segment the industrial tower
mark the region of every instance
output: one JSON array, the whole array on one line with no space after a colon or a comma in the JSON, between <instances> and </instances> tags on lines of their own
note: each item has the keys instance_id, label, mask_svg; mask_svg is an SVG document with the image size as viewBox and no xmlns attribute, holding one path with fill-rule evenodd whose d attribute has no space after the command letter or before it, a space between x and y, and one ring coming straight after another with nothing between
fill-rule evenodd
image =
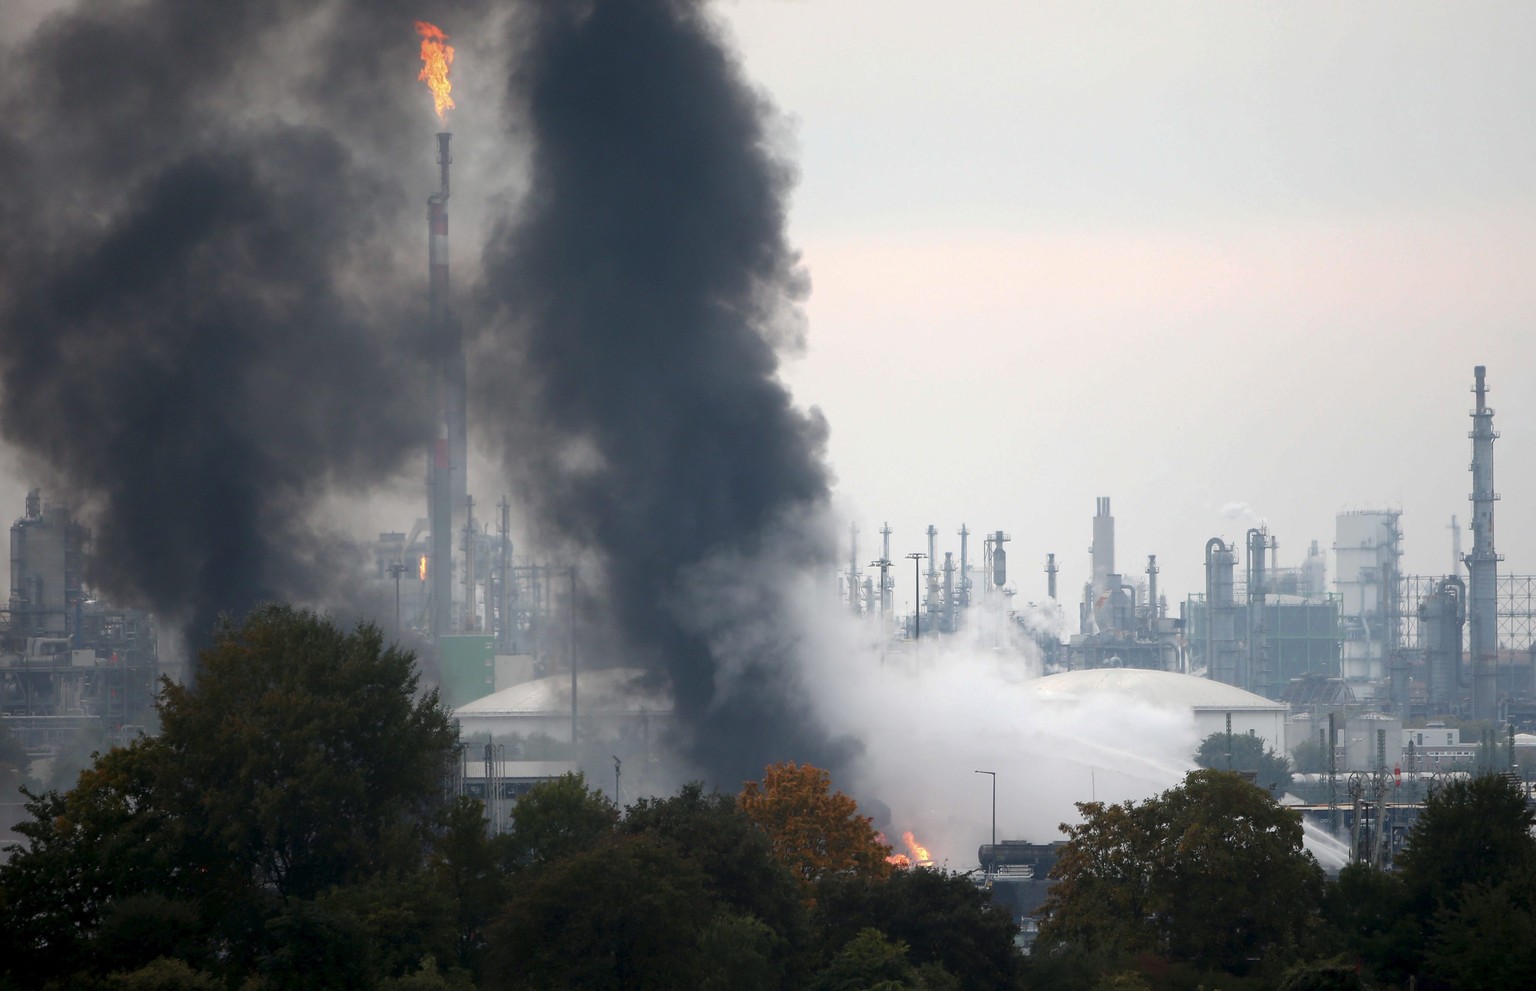
<instances>
[{"instance_id":1,"label":"industrial tower","mask_svg":"<svg viewBox=\"0 0 1536 991\"><path fill-rule=\"evenodd\" d=\"M1473 442L1473 455L1470 467L1473 476L1472 513L1473 551L1464 558L1469 572L1468 609L1470 658L1473 670L1473 719L1492 720L1498 717L1496 682L1498 639L1496 607L1497 565L1500 556L1495 552L1494 529L1494 505L1498 498L1493 486L1493 442L1499 436L1493 428L1493 409L1486 405L1485 365L1474 368L1476 407L1472 412L1473 428L1469 435Z\"/></svg>"},{"instance_id":2,"label":"industrial tower","mask_svg":"<svg viewBox=\"0 0 1536 991\"><path fill-rule=\"evenodd\" d=\"M436 410L436 432L429 458L427 483L431 550L429 567L432 635L437 638L452 632L453 571L452 562L456 518L467 497L466 473L467 435L466 366L459 328L449 308L448 198L450 194L451 132L438 132L440 187L428 199L429 253L429 318L435 368Z\"/></svg>"}]
</instances>

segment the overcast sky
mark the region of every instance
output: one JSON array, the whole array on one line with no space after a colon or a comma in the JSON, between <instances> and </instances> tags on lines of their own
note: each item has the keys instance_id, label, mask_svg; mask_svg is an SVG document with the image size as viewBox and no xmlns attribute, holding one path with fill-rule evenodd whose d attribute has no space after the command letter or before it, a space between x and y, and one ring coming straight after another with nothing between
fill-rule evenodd
<instances>
[{"instance_id":1,"label":"overcast sky","mask_svg":"<svg viewBox=\"0 0 1536 991\"><path fill-rule=\"evenodd\" d=\"M1136 575L1155 552L1170 600L1203 588L1202 547L1211 535L1235 539L1261 518L1279 541L1279 564L1298 565L1311 539L1332 545L1337 511L1383 506L1402 509L1407 571L1444 574L1451 567L1450 515L1468 522L1472 366L1487 364L1496 429L1497 542L1507 573L1536 569L1531 501L1536 489L1536 404L1531 395L1536 305L1536 137L1536 4L967 3L948 7L909 0L803 0L722 6L750 75L780 108L800 172L791 228L813 282L805 353L785 368L799 400L825 411L841 501L863 531L860 558L873 560L882 519L894 526L893 557L922 548L927 523L940 527L942 550L958 550L957 527L1009 531L1011 576L1026 599L1043 597L1045 553L1057 553L1063 599L1076 601L1086 576L1095 496L1113 498L1119 570ZM897 583L898 604L911 602L908 581Z\"/></svg>"},{"instance_id":2,"label":"overcast sky","mask_svg":"<svg viewBox=\"0 0 1536 991\"><path fill-rule=\"evenodd\" d=\"M1170 601L1203 587L1202 547L1211 535L1235 539L1262 518L1279 541L1279 564L1298 565L1311 539L1331 546L1338 510L1386 506L1402 509L1407 571L1442 574L1451 567L1450 515L1466 523L1472 366L1487 364L1497 430L1498 545L1505 573L1536 571L1536 399L1532 399L1536 302L1536 64L1536 4L1032 3L978 0L948 6L910 0L736 0L718 6L752 79L782 113L782 140L800 169L790 230L811 279L805 351L784 366L799 401L825 412L841 508L862 527L860 559L874 559L881 520L894 526L893 557L924 548L923 527L937 524L943 549L958 551L957 527L1009 532L1011 576L1025 599L1044 597L1044 555L1057 553L1063 599L1075 602L1086 577L1095 496L1112 497L1120 571L1136 576L1155 552ZM477 169L473 120L502 82L476 76L477 58L460 57L468 117L462 118L455 265L470 269L483 218L467 211ZM53 0L22 0L9 30L22 35ZM14 466L0 491L15 516L30 474ZM423 137L422 188L436 175ZM910 608L910 580L897 583L898 608ZM390 516L362 529L409 528ZM413 507L418 479L401 484Z\"/></svg>"}]
</instances>

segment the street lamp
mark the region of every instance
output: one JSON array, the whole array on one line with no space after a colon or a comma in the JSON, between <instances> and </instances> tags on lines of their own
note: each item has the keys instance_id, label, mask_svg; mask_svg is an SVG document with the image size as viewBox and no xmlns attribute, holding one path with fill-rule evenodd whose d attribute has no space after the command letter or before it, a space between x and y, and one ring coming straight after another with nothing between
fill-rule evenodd
<instances>
[{"instance_id":1,"label":"street lamp","mask_svg":"<svg viewBox=\"0 0 1536 991\"><path fill-rule=\"evenodd\" d=\"M977 770L973 773L991 775L992 783L992 805L991 828L991 844L993 848L993 859L995 864L997 856L995 848L996 846L996 771Z\"/></svg>"},{"instance_id":2,"label":"street lamp","mask_svg":"<svg viewBox=\"0 0 1536 991\"><path fill-rule=\"evenodd\" d=\"M914 561L914 630L913 637L915 642L920 636L921 604L921 577L920 562L928 556L923 552L912 552L905 556Z\"/></svg>"},{"instance_id":3,"label":"street lamp","mask_svg":"<svg viewBox=\"0 0 1536 991\"><path fill-rule=\"evenodd\" d=\"M402 574L407 570L405 565L397 559L389 565L389 571L395 582L396 628L397 640L402 635L401 622L400 591L400 582Z\"/></svg>"}]
</instances>

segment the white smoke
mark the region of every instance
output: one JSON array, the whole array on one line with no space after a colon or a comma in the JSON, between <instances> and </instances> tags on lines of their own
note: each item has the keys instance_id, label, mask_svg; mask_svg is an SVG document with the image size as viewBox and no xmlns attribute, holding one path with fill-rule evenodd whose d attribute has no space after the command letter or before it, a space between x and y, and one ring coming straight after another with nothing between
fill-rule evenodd
<instances>
[{"instance_id":1,"label":"white smoke","mask_svg":"<svg viewBox=\"0 0 1536 991\"><path fill-rule=\"evenodd\" d=\"M991 839L992 778L976 771L996 772L997 838L1047 843L1061 838L1059 824L1079 820L1074 802L1142 800L1181 782L1198 742L1192 711L1171 711L1121 696L1096 696L1067 701L1041 699L1029 687L1041 674L1038 650L1004 609L1003 597L984 598L967 612L967 629L951 636L924 636L915 643L883 646L875 616L855 619L822 598L804 603L808 621L803 681L821 719L834 734L848 734L864 742L864 752L846 779L833 783L871 806L873 799L890 808L890 823L879 823L890 837L911 829L939 863L961 871L977 864L976 848Z\"/></svg>"},{"instance_id":2,"label":"white smoke","mask_svg":"<svg viewBox=\"0 0 1536 991\"><path fill-rule=\"evenodd\" d=\"M1239 522L1246 525L1255 526L1263 525L1266 521L1248 503L1241 501L1233 501L1224 504L1217 511L1219 515L1226 519Z\"/></svg>"}]
</instances>

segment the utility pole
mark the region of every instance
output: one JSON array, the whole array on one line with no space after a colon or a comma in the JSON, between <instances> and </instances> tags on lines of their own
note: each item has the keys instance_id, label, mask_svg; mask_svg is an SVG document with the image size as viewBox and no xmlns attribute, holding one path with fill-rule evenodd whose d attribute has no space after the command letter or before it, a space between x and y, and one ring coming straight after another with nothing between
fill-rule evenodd
<instances>
[{"instance_id":1,"label":"utility pole","mask_svg":"<svg viewBox=\"0 0 1536 991\"><path fill-rule=\"evenodd\" d=\"M401 619L401 599L400 588L401 576L408 569L401 561L395 560L389 566L389 572L394 579L395 587L395 605L396 633L397 641L403 634Z\"/></svg>"},{"instance_id":2,"label":"utility pole","mask_svg":"<svg viewBox=\"0 0 1536 991\"><path fill-rule=\"evenodd\" d=\"M920 637L921 615L921 561L927 558L926 554L919 552L911 552L906 557L914 561L914 613L913 638L915 646Z\"/></svg>"}]
</instances>

